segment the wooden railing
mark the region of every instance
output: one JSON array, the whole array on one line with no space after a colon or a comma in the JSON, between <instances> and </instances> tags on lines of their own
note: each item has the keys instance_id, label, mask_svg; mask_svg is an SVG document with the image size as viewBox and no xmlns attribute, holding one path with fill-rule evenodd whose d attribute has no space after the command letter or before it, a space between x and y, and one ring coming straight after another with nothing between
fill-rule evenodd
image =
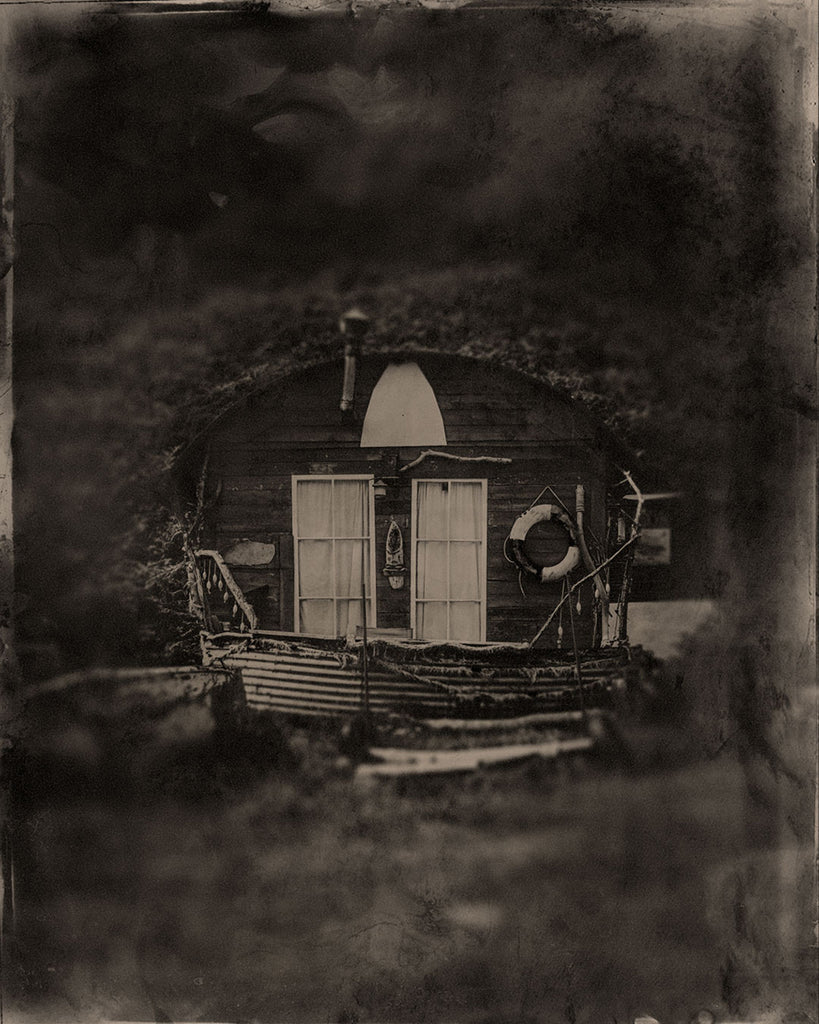
<instances>
[{"instance_id":1,"label":"wooden railing","mask_svg":"<svg viewBox=\"0 0 819 1024\"><path fill-rule=\"evenodd\" d=\"M218 551L208 550L197 550L195 554L196 566L200 581L204 620L206 628L212 632L226 632L230 631L249 632L257 628L257 619L255 611L247 601L234 579L229 568Z\"/></svg>"}]
</instances>

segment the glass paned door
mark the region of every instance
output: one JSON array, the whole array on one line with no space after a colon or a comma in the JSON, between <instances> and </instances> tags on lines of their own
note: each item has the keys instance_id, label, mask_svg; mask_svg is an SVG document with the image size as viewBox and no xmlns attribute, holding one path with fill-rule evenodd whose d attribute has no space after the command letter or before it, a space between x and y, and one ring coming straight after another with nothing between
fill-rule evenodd
<instances>
[{"instance_id":1,"label":"glass paned door","mask_svg":"<svg viewBox=\"0 0 819 1024\"><path fill-rule=\"evenodd\" d=\"M414 482L413 493L414 559L412 600L414 615L414 636L419 639L477 641L485 640L486 536L486 480L420 480Z\"/></svg>"},{"instance_id":2,"label":"glass paned door","mask_svg":"<svg viewBox=\"0 0 819 1024\"><path fill-rule=\"evenodd\" d=\"M366 595L367 624L374 625L374 553L372 539L373 514L371 477L322 476L324 477L293 477L293 522L295 565L295 619L297 632L314 635L333 636L352 635L364 622L363 591Z\"/></svg>"}]
</instances>

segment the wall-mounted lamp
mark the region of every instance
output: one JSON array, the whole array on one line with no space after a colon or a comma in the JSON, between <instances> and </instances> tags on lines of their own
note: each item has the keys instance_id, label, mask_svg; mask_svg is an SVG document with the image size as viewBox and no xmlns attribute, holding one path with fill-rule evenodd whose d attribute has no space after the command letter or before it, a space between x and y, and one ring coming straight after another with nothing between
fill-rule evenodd
<instances>
[{"instance_id":1,"label":"wall-mounted lamp","mask_svg":"<svg viewBox=\"0 0 819 1024\"><path fill-rule=\"evenodd\" d=\"M373 485L375 498L386 498L390 493L395 494L400 482L398 477L383 477L375 480Z\"/></svg>"}]
</instances>

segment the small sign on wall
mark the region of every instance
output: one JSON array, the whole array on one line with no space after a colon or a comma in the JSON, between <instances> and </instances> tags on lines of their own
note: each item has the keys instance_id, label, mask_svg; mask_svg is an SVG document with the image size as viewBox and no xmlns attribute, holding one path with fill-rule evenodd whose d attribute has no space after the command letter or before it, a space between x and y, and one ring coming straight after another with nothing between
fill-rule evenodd
<instances>
[{"instance_id":1,"label":"small sign on wall","mask_svg":"<svg viewBox=\"0 0 819 1024\"><path fill-rule=\"evenodd\" d=\"M669 565L671 561L671 528L649 528L642 530L636 544L634 565Z\"/></svg>"},{"instance_id":2,"label":"small sign on wall","mask_svg":"<svg viewBox=\"0 0 819 1024\"><path fill-rule=\"evenodd\" d=\"M230 565L234 565L254 567L270 567L276 558L277 550L277 544L273 542L262 542L247 540L242 540L231 546L224 554L225 561Z\"/></svg>"}]
</instances>

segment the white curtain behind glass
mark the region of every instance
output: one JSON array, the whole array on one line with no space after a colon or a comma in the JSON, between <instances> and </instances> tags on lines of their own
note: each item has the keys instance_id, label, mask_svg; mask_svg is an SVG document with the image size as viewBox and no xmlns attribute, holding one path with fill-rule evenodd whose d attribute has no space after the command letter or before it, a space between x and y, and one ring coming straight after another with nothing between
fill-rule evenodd
<instances>
[{"instance_id":1,"label":"white curtain behind glass","mask_svg":"<svg viewBox=\"0 0 819 1024\"><path fill-rule=\"evenodd\" d=\"M416 493L416 553L415 562L416 604L416 636L421 639L479 641L482 637L484 588L483 573L483 541L485 516L483 483L479 481L418 481Z\"/></svg>"},{"instance_id":2,"label":"white curtain behind glass","mask_svg":"<svg viewBox=\"0 0 819 1024\"><path fill-rule=\"evenodd\" d=\"M296 484L294 516L294 532L297 539L297 566L298 631L315 635L349 635L363 624L362 581L366 582L368 623L373 623L372 603L369 593L371 556L369 501L370 483L368 479L343 480L328 477L319 479L298 480Z\"/></svg>"}]
</instances>

